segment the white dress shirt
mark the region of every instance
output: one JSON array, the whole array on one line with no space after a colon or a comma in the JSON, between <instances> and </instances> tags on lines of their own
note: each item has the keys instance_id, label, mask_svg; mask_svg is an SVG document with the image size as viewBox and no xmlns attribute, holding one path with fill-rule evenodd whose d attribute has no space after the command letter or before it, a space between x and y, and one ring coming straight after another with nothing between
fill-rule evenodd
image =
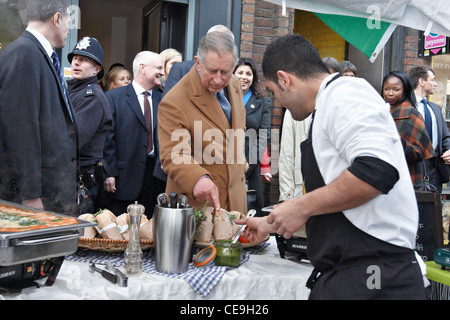
<instances>
[{"instance_id":1,"label":"white dress shirt","mask_svg":"<svg viewBox=\"0 0 450 320\"><path fill-rule=\"evenodd\" d=\"M41 33L36 30L35 30L32 28L29 27L25 30L27 31L34 35L43 47L50 58L51 58L52 54L54 51L50 43Z\"/></svg>"},{"instance_id":2,"label":"white dress shirt","mask_svg":"<svg viewBox=\"0 0 450 320\"><path fill-rule=\"evenodd\" d=\"M427 107L429 110L431 115L432 123L432 144L434 149L436 150L438 146L438 133L437 122L435 114L430 106L427 103ZM423 117L425 119L424 109L424 105L421 101L421 100L426 97L420 97L416 95L416 99L417 103L416 107Z\"/></svg>"}]
</instances>

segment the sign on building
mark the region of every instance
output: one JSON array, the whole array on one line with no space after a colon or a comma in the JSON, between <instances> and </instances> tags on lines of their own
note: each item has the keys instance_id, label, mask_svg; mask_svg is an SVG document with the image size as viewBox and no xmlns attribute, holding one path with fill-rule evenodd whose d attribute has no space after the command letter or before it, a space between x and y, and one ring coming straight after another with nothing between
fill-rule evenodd
<instances>
[{"instance_id":1,"label":"sign on building","mask_svg":"<svg viewBox=\"0 0 450 320\"><path fill-rule=\"evenodd\" d=\"M425 36L423 31L419 31L419 41L418 46L419 44L418 53L419 57L425 57L438 55L442 54L446 54L450 52L450 44L449 38L443 35L435 34L436 33L431 33Z\"/></svg>"}]
</instances>

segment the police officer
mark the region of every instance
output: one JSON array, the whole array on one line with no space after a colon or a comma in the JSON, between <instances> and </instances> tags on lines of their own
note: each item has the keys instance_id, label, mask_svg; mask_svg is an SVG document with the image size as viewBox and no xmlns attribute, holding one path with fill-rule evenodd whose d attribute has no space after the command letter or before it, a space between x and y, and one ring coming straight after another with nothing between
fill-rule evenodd
<instances>
[{"instance_id":1,"label":"police officer","mask_svg":"<svg viewBox=\"0 0 450 320\"><path fill-rule=\"evenodd\" d=\"M79 164L79 191L80 211L83 213L94 211L94 205L99 192L99 186L103 184L104 171L106 164L102 159L106 135L108 131L112 128L112 117L109 105L103 91L98 82L104 75L103 66L103 49L99 42L94 38L88 37L84 37L75 47L72 52L68 54L68 60L71 64L73 80L67 81L70 98L73 104L76 116L78 127L78 143L80 163Z\"/></svg>"}]
</instances>

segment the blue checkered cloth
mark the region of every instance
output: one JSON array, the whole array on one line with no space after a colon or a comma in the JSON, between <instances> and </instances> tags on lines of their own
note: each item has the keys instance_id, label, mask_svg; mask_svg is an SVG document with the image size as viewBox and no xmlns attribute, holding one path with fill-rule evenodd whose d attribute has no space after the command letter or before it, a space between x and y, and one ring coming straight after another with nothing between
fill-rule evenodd
<instances>
[{"instance_id":1,"label":"blue checkered cloth","mask_svg":"<svg viewBox=\"0 0 450 320\"><path fill-rule=\"evenodd\" d=\"M234 268L220 266L216 266L213 262L201 267L195 267L191 261L186 272L181 274L171 274L161 273L156 270L155 261L155 251L153 248L143 251L143 272L174 278L182 279L188 282L195 291L197 293L202 296L207 296L216 285L220 282L226 271ZM91 261L96 264L105 264L108 260L116 267L123 267L124 263L124 252L113 252L115 253L95 251L81 248L76 253L66 256L67 260L78 262L88 263ZM249 260L251 254L256 254L268 247L270 243L266 242L257 246L244 249L241 260L241 265ZM197 253L200 249L195 247L193 254Z\"/></svg>"}]
</instances>

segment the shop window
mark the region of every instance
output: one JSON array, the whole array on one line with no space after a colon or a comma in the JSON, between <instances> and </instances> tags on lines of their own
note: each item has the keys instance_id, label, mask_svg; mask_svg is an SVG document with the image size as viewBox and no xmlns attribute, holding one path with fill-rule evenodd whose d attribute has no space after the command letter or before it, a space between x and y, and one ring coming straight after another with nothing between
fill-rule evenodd
<instances>
[{"instance_id":1,"label":"shop window","mask_svg":"<svg viewBox=\"0 0 450 320\"><path fill-rule=\"evenodd\" d=\"M447 121L450 121L450 54L444 54L440 55L432 56L432 69L434 70L437 84L435 91L430 100L435 103L442 107L444 113Z\"/></svg>"}]
</instances>

